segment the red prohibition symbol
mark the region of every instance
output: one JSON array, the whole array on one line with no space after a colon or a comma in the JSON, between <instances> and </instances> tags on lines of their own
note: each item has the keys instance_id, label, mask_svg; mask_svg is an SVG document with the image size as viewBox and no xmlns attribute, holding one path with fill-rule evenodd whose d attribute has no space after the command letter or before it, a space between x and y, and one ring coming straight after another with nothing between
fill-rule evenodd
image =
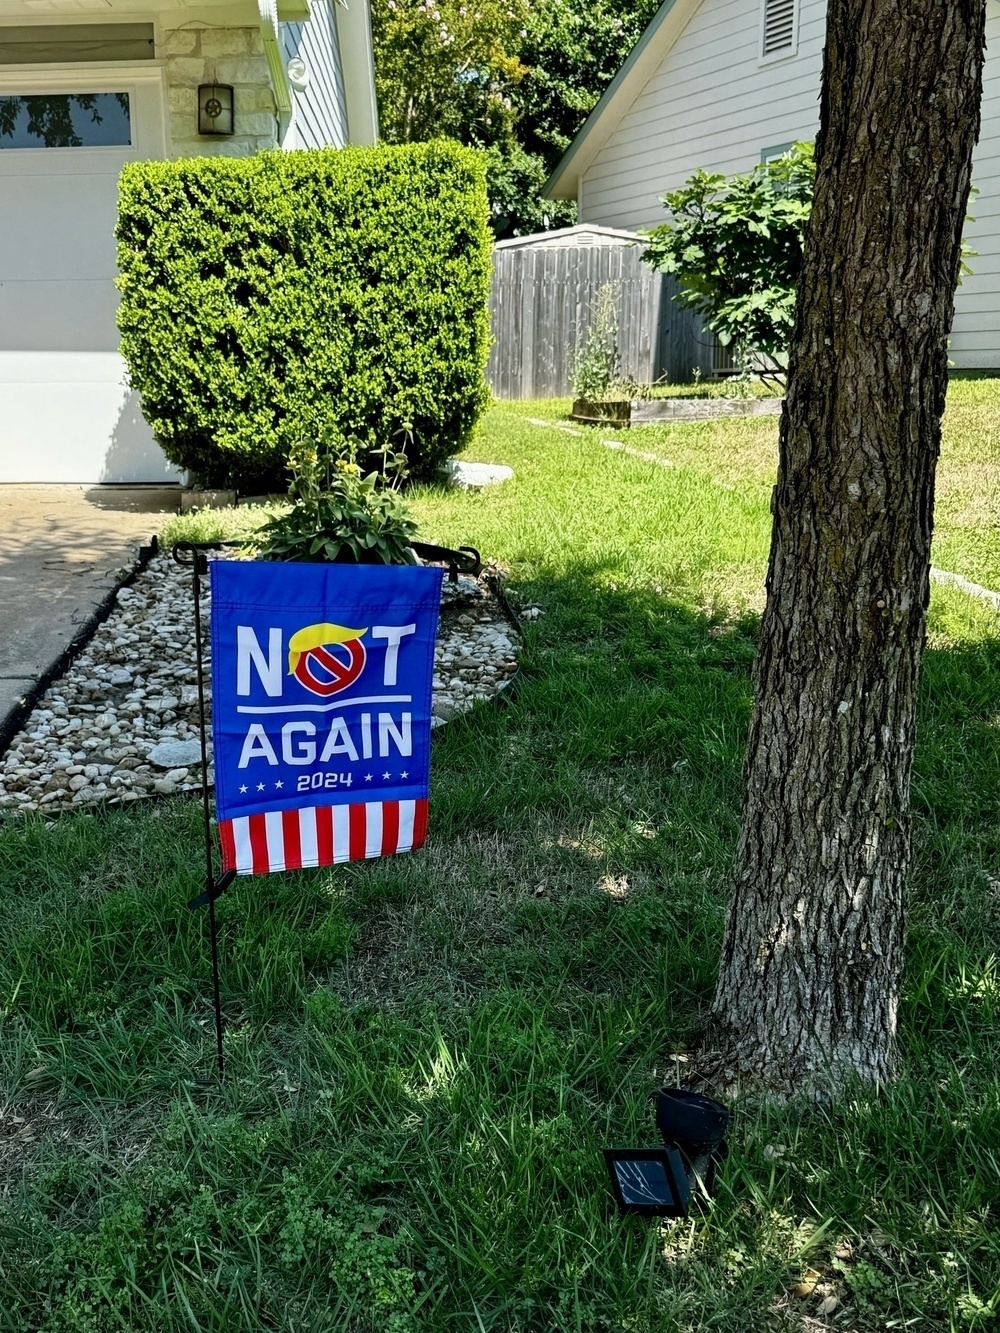
<instances>
[{"instance_id":1,"label":"red prohibition symbol","mask_svg":"<svg viewBox=\"0 0 1000 1333\"><path fill-rule=\"evenodd\" d=\"M366 658L366 651L361 639L366 629L355 630L329 624L308 626L294 634L289 642L289 671L300 683L311 692L322 697L328 697L343 691L356 681L364 669Z\"/></svg>"}]
</instances>

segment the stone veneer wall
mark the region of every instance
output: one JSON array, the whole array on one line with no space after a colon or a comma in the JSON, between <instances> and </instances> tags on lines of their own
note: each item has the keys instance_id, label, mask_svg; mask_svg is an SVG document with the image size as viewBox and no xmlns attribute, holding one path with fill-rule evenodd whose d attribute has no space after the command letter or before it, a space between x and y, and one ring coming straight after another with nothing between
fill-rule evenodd
<instances>
[{"instance_id":1,"label":"stone veneer wall","mask_svg":"<svg viewBox=\"0 0 1000 1333\"><path fill-rule=\"evenodd\" d=\"M165 60L172 157L216 155L247 156L261 149L278 147L278 124L261 35L257 28L215 28L196 24L163 31L162 52ZM234 86L234 135L224 137L200 136L197 131L197 86L215 82Z\"/></svg>"}]
</instances>

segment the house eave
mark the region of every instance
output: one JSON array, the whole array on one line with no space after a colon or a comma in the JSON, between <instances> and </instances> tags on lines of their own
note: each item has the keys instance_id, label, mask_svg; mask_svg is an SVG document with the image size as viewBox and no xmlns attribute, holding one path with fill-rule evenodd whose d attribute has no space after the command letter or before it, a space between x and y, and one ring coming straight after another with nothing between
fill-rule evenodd
<instances>
[{"instance_id":1,"label":"house eave","mask_svg":"<svg viewBox=\"0 0 1000 1333\"><path fill-rule=\"evenodd\" d=\"M46 0L46 6L43 12L30 0L0 0L0 25L11 23L20 26L31 24L39 25L129 21L158 19L164 14L177 12L181 7L177 0L115 0L113 5L107 0ZM196 4L187 5L184 10L191 20L209 25L217 23L221 26L241 26L253 23L258 12L257 0L197 0ZM280 0L279 17L285 21L285 4L299 8L306 0Z\"/></svg>"},{"instance_id":2,"label":"house eave","mask_svg":"<svg viewBox=\"0 0 1000 1333\"><path fill-rule=\"evenodd\" d=\"M681 33L701 0L664 0L659 9L542 189L543 198L574 200L578 198L580 178L610 136L617 122L634 100L647 78L652 74Z\"/></svg>"}]
</instances>

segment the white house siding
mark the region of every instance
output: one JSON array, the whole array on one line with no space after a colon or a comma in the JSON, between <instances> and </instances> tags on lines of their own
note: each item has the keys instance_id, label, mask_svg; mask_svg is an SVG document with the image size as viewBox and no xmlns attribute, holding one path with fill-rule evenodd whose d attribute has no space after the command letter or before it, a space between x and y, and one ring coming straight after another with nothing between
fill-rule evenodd
<instances>
[{"instance_id":1,"label":"white house siding","mask_svg":"<svg viewBox=\"0 0 1000 1333\"><path fill-rule=\"evenodd\" d=\"M966 224L966 242L978 253L969 262L974 274L965 278L956 295L956 313L951 342L951 360L960 368L1000 368L1000 11L1000 6L990 3L987 21L987 60L985 69L981 135L975 158L973 183L979 194L970 201L969 212L975 220Z\"/></svg>"},{"instance_id":2,"label":"white house siding","mask_svg":"<svg viewBox=\"0 0 1000 1333\"><path fill-rule=\"evenodd\" d=\"M762 150L816 136L827 0L801 0L796 54L759 63L760 6L757 0L703 0L655 74L635 90L634 101L581 176L579 187L580 221L631 230L663 222L662 194L681 185L698 168L729 174L747 170L761 160ZM978 256L970 261L975 273L959 289L950 356L957 367L1000 367L1000 57L987 60L981 141L977 150L974 182L980 193L969 207L976 221L967 225L966 238ZM988 51L1000 53L1000 7L992 5L987 27Z\"/></svg>"},{"instance_id":3,"label":"white house siding","mask_svg":"<svg viewBox=\"0 0 1000 1333\"><path fill-rule=\"evenodd\" d=\"M283 146L292 148L343 147L348 143L348 117L340 50L332 6L335 0L312 0L309 23L281 23L281 42L287 60L297 56L305 62L309 78L308 86L302 91L293 90L293 124Z\"/></svg>"},{"instance_id":4,"label":"white house siding","mask_svg":"<svg viewBox=\"0 0 1000 1333\"><path fill-rule=\"evenodd\" d=\"M629 229L652 226L665 219L660 199L666 190L679 186L698 168L726 173L745 170L760 160L762 149L814 136L818 125L818 101L826 11L825 0L802 0L797 54L760 64L756 58L760 39L760 7L757 0L704 0L654 76L637 93L635 100L585 174L581 183L581 221Z\"/></svg>"}]
</instances>

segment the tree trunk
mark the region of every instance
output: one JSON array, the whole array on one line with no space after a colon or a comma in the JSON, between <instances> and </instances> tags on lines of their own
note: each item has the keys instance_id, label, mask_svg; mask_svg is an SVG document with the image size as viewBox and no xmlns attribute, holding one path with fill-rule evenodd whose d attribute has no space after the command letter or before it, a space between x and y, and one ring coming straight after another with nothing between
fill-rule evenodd
<instances>
[{"instance_id":1,"label":"tree trunk","mask_svg":"<svg viewBox=\"0 0 1000 1333\"><path fill-rule=\"evenodd\" d=\"M775 1089L831 1090L850 1078L884 1081L894 1072L896 1011L903 956L904 892L909 859L909 792L920 662L925 637L935 472L947 383L947 351L974 147L979 129L985 18L985 0L829 0L815 197L801 279L780 448L766 604L757 659L740 840L714 1012L717 1038L734 1073L755 1075Z\"/></svg>"}]
</instances>

